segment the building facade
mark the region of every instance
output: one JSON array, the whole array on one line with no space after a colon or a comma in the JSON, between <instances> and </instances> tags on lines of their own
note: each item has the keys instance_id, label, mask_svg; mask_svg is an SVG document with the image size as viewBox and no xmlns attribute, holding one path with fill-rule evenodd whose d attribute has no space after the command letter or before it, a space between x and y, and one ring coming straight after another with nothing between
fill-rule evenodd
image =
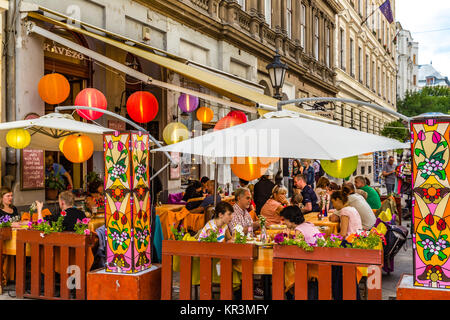
<instances>
[{"instance_id":1,"label":"building facade","mask_svg":"<svg viewBox=\"0 0 450 320\"><path fill-rule=\"evenodd\" d=\"M356 1L344 0L340 2L344 8L336 17L335 50L336 61L335 59L336 81L339 90L337 97L370 102L391 110L396 110L396 46L394 41L395 33L395 24L390 24L378 8L385 1L377 0L360 0ZM395 120L393 116L369 108L342 103L337 103L334 107L335 117L343 126L375 134L379 134L385 123ZM374 181L373 155L360 157L360 162L354 175L363 175ZM395 1L390 1L394 16L395 16Z\"/></svg>"},{"instance_id":2,"label":"building facade","mask_svg":"<svg viewBox=\"0 0 450 320\"><path fill-rule=\"evenodd\" d=\"M419 45L418 42L414 42L409 30L404 30L399 22L397 22L397 59L398 63L397 84L397 96L400 100L404 98L407 91L416 91L418 88L419 75L418 56Z\"/></svg>"},{"instance_id":3,"label":"building facade","mask_svg":"<svg viewBox=\"0 0 450 320\"><path fill-rule=\"evenodd\" d=\"M421 88L427 86L446 86L450 87L450 82L447 76L444 76L433 67L432 62L429 64L423 65L419 65L418 72L419 74L418 79L419 77L418 86Z\"/></svg>"}]
</instances>

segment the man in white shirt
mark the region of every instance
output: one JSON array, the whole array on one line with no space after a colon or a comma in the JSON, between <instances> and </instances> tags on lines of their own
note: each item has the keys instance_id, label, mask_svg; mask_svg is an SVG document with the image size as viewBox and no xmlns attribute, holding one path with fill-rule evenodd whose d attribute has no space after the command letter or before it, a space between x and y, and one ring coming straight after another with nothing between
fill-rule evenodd
<instances>
[{"instance_id":1,"label":"man in white shirt","mask_svg":"<svg viewBox=\"0 0 450 320\"><path fill-rule=\"evenodd\" d=\"M364 198L363 196L355 192L355 188L353 183L348 182L344 184L344 188L349 191L348 198L348 202L349 206L353 207L357 210L360 215L362 225L364 229L369 230L373 227L376 221L376 218L374 213L370 206Z\"/></svg>"}]
</instances>

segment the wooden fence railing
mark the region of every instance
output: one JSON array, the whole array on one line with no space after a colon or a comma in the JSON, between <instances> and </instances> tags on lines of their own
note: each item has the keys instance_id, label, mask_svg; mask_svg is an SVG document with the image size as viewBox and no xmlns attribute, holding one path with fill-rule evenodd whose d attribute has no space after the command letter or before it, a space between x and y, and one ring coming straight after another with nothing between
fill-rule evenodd
<instances>
[{"instance_id":1,"label":"wooden fence railing","mask_svg":"<svg viewBox=\"0 0 450 320\"><path fill-rule=\"evenodd\" d=\"M200 300L212 300L212 258L220 259L220 298L223 300L231 300L233 297L233 285L232 281L233 267L233 260L239 260L242 273L242 278L241 287L243 300L253 300L253 261L257 258L258 252L256 246L248 244L220 243L210 243L191 241L186 241L164 240L162 247L162 277L161 300L171 300L173 296L172 292L173 286L172 280L173 270L173 256L179 256L180 262L180 279L179 298L182 300L191 300L192 286L192 257L199 257L200 261Z\"/></svg>"},{"instance_id":2,"label":"wooden fence railing","mask_svg":"<svg viewBox=\"0 0 450 320\"><path fill-rule=\"evenodd\" d=\"M91 249L95 242L95 237L91 235L87 236L70 232L52 233L42 237L40 231L30 230L17 230L16 241L16 296L19 298L27 297L41 299L59 299L66 300L71 299L82 300L86 299L86 275L93 261L93 257ZM31 259L31 265L27 265L26 252L26 245L30 245ZM75 282L68 281L69 278L74 271ZM30 286L30 292L27 294L27 280L29 280ZM76 292L75 297L71 296L71 289ZM56 280L59 273L59 281Z\"/></svg>"},{"instance_id":3,"label":"wooden fence railing","mask_svg":"<svg viewBox=\"0 0 450 320\"><path fill-rule=\"evenodd\" d=\"M368 283L368 290L367 299L372 300L381 299L381 267L383 263L383 255L382 250L371 250L343 248L315 248L313 252L308 252L296 246L275 245L273 256L273 279L272 294L274 300L283 300L285 296L285 263L289 262L295 265L295 291L294 295L296 300L306 300L308 297L308 265L318 265L317 282L318 280L318 300L328 300L332 299L332 266L342 266L342 298L345 300L352 300L356 299L357 277L357 267L361 267L376 266L371 268L376 274L371 271Z\"/></svg>"},{"instance_id":4,"label":"wooden fence railing","mask_svg":"<svg viewBox=\"0 0 450 320\"><path fill-rule=\"evenodd\" d=\"M2 288L3 282L3 242L6 240L10 240L12 236L11 229L10 227L6 227L4 228L0 228L0 294L2 294L3 286Z\"/></svg>"}]
</instances>

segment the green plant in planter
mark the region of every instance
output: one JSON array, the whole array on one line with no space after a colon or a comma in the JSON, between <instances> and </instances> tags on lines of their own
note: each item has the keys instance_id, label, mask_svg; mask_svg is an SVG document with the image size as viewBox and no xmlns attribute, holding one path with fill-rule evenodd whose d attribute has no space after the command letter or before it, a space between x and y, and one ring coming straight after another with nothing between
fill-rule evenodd
<instances>
[{"instance_id":1,"label":"green plant in planter","mask_svg":"<svg viewBox=\"0 0 450 320\"><path fill-rule=\"evenodd\" d=\"M52 174L48 175L45 179L45 186L47 189L51 189L61 191L65 189L65 184L63 179L59 173L55 173L57 174Z\"/></svg>"}]
</instances>

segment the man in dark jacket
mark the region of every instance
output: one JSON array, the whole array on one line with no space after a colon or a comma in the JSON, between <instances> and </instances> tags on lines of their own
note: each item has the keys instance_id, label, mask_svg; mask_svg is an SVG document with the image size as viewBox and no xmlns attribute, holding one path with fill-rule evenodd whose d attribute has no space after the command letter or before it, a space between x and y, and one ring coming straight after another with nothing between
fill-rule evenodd
<instances>
[{"instance_id":1,"label":"man in dark jacket","mask_svg":"<svg viewBox=\"0 0 450 320\"><path fill-rule=\"evenodd\" d=\"M254 200L256 208L256 214L259 215L262 208L268 199L271 197L273 188L275 187L275 183L270 180L269 181L268 175L263 175L255 185L254 188Z\"/></svg>"}]
</instances>

